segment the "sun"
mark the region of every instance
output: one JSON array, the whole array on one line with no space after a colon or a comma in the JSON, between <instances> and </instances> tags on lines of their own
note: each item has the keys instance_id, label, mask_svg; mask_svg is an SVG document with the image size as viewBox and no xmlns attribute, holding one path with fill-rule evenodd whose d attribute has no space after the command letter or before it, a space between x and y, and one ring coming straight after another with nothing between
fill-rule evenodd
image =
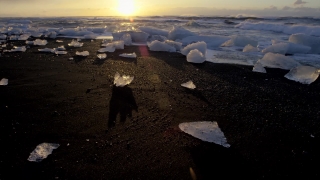
<instances>
[{"instance_id":1,"label":"sun","mask_svg":"<svg viewBox=\"0 0 320 180\"><path fill-rule=\"evenodd\" d=\"M126 16L133 15L135 12L134 0L118 0L118 6L117 11L118 9L119 14Z\"/></svg>"}]
</instances>

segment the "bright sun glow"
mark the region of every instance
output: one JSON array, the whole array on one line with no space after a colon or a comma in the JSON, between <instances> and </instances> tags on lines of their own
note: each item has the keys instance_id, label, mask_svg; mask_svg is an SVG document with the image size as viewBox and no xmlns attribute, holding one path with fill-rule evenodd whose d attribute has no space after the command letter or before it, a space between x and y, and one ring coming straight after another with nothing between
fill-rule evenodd
<instances>
[{"instance_id":1,"label":"bright sun glow","mask_svg":"<svg viewBox=\"0 0 320 180\"><path fill-rule=\"evenodd\" d=\"M118 12L122 15L127 15L125 16L132 15L133 15L135 11L134 0L118 0Z\"/></svg>"}]
</instances>

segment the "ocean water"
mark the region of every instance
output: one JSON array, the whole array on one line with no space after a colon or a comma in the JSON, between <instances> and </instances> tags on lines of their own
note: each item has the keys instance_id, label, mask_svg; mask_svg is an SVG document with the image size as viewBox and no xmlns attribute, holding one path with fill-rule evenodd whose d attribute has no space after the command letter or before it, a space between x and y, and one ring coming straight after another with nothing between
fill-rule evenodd
<instances>
[{"instance_id":1,"label":"ocean water","mask_svg":"<svg viewBox=\"0 0 320 180\"><path fill-rule=\"evenodd\" d=\"M154 16L150 17L133 17L129 18L119 17L78 17L24 18L0 18L0 41L8 40L12 36L17 36L26 33L40 37L46 36L53 31L57 33L57 37L80 38L92 37L93 34L96 39L112 39L112 33L123 31L138 31L140 27L150 27L167 32L169 32L175 27L180 26L200 36L216 36L221 37L244 36L256 40L258 43L257 47L261 50L271 45L273 40L282 41L286 42L292 34L302 33L315 38L315 46L320 46L320 41L316 41L320 36L320 18L306 17L246 17L200 17L170 16ZM212 46L208 43L209 54L212 58L208 60L214 63L230 63L248 65L253 65L265 55L260 52L242 53L243 47L234 46L224 47L214 45ZM290 56L302 64L320 68L320 53L307 53L305 54L296 54ZM2 35L8 35L6 38Z\"/></svg>"}]
</instances>

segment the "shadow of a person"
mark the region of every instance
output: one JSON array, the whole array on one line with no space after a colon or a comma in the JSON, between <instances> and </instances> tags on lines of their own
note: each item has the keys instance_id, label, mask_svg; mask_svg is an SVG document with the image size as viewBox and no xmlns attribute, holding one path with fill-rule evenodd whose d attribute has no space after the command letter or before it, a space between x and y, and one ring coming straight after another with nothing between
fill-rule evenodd
<instances>
[{"instance_id":1,"label":"shadow of a person","mask_svg":"<svg viewBox=\"0 0 320 180\"><path fill-rule=\"evenodd\" d=\"M112 88L112 95L110 101L109 107L110 107L109 111L109 115L108 126L110 128L115 126L117 115L120 114L120 122L125 122L127 117L132 117L132 110L138 111L138 107L134 98L132 90L127 86L122 87L118 87L114 85Z\"/></svg>"}]
</instances>

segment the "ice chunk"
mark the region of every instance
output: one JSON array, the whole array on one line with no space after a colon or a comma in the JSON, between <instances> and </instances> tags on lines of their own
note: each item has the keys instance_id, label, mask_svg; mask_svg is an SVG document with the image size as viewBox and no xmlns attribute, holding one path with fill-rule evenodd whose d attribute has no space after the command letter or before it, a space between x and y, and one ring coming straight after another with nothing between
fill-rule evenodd
<instances>
[{"instance_id":1,"label":"ice chunk","mask_svg":"<svg viewBox=\"0 0 320 180\"><path fill-rule=\"evenodd\" d=\"M155 40L157 40L161 42L163 42L167 40L167 37L159 35L151 35L148 39L149 42L151 42Z\"/></svg>"},{"instance_id":2,"label":"ice chunk","mask_svg":"<svg viewBox=\"0 0 320 180\"><path fill-rule=\"evenodd\" d=\"M110 45L104 48L101 48L97 51L100 52L102 53L103 52L114 52L115 51L115 47L112 45Z\"/></svg>"},{"instance_id":3,"label":"ice chunk","mask_svg":"<svg viewBox=\"0 0 320 180\"><path fill-rule=\"evenodd\" d=\"M33 45L38 45L42 46L47 44L48 43L47 40L45 40L37 39L33 41Z\"/></svg>"},{"instance_id":4,"label":"ice chunk","mask_svg":"<svg viewBox=\"0 0 320 180\"><path fill-rule=\"evenodd\" d=\"M289 42L296 43L296 44L300 44L311 47L311 51L310 49L309 53L318 54L320 53L320 38L318 37L310 36L300 33L296 34L294 34L289 37Z\"/></svg>"},{"instance_id":5,"label":"ice chunk","mask_svg":"<svg viewBox=\"0 0 320 180\"><path fill-rule=\"evenodd\" d=\"M287 43L276 43L278 44L274 44L270 46L269 46L262 50L262 53L268 53L268 52L281 54L285 55L287 53L289 46Z\"/></svg>"},{"instance_id":6,"label":"ice chunk","mask_svg":"<svg viewBox=\"0 0 320 180\"><path fill-rule=\"evenodd\" d=\"M194 49L190 51L187 56L187 61L193 63L203 63L205 60L205 58L203 54L197 49Z\"/></svg>"},{"instance_id":7,"label":"ice chunk","mask_svg":"<svg viewBox=\"0 0 320 180\"><path fill-rule=\"evenodd\" d=\"M197 49L205 56L207 48L207 44L203 41L199 42L198 42L190 44L185 47L181 50L181 54L186 55L184 56L188 55L191 50L196 49Z\"/></svg>"},{"instance_id":8,"label":"ice chunk","mask_svg":"<svg viewBox=\"0 0 320 180\"><path fill-rule=\"evenodd\" d=\"M178 26L174 27L173 28L170 32L169 30L168 39L172 40L181 39L182 39L189 36L193 36L197 35L195 33L188 30L182 27Z\"/></svg>"},{"instance_id":9,"label":"ice chunk","mask_svg":"<svg viewBox=\"0 0 320 180\"><path fill-rule=\"evenodd\" d=\"M197 42L205 41L203 42L207 43L207 47L214 48L221 46L221 44L229 40L230 38L231 37L215 35L210 35L212 36L190 36L186 37L179 41L180 42L181 42L183 46Z\"/></svg>"},{"instance_id":10,"label":"ice chunk","mask_svg":"<svg viewBox=\"0 0 320 180\"><path fill-rule=\"evenodd\" d=\"M58 50L54 52L55 54L60 55L67 54L67 51L60 51Z\"/></svg>"},{"instance_id":11,"label":"ice chunk","mask_svg":"<svg viewBox=\"0 0 320 180\"><path fill-rule=\"evenodd\" d=\"M123 40L122 37L123 35L128 34L129 34L132 42L146 42L149 36L149 34L144 32L138 31L120 31L122 32L118 32L112 33L112 34L114 38L114 39L118 39ZM125 43L126 45L126 40Z\"/></svg>"},{"instance_id":12,"label":"ice chunk","mask_svg":"<svg viewBox=\"0 0 320 180\"><path fill-rule=\"evenodd\" d=\"M182 83L181 86L191 89L195 89L196 87L192 81L191 80L185 83Z\"/></svg>"},{"instance_id":13,"label":"ice chunk","mask_svg":"<svg viewBox=\"0 0 320 180\"><path fill-rule=\"evenodd\" d=\"M0 85L8 85L8 79L4 78L2 78L0 82Z\"/></svg>"},{"instance_id":14,"label":"ice chunk","mask_svg":"<svg viewBox=\"0 0 320 180\"><path fill-rule=\"evenodd\" d=\"M56 42L60 43L64 42L61 40L56 40Z\"/></svg>"},{"instance_id":15,"label":"ice chunk","mask_svg":"<svg viewBox=\"0 0 320 180\"><path fill-rule=\"evenodd\" d=\"M259 52L259 49L258 48L253 46L249 44L245 46L243 50L243 52Z\"/></svg>"},{"instance_id":16,"label":"ice chunk","mask_svg":"<svg viewBox=\"0 0 320 180\"><path fill-rule=\"evenodd\" d=\"M83 45L84 44L77 41L79 40L74 40L74 39L70 42L72 43L67 44L70 46L77 47L82 47Z\"/></svg>"},{"instance_id":17,"label":"ice chunk","mask_svg":"<svg viewBox=\"0 0 320 180\"><path fill-rule=\"evenodd\" d=\"M132 43L131 35L128 33L127 33L123 35L120 39L124 41L124 43L126 46L130 46Z\"/></svg>"},{"instance_id":18,"label":"ice chunk","mask_svg":"<svg viewBox=\"0 0 320 180\"><path fill-rule=\"evenodd\" d=\"M51 154L53 150L58 148L60 146L59 144L51 143L41 143L31 152L27 160L29 161L36 162L40 162L44 159L48 157L47 156Z\"/></svg>"},{"instance_id":19,"label":"ice chunk","mask_svg":"<svg viewBox=\"0 0 320 180\"><path fill-rule=\"evenodd\" d=\"M320 72L320 70L314 67L308 66L298 66L290 70L284 77L288 78L287 79L302 83L303 84L310 84L315 81L318 77Z\"/></svg>"},{"instance_id":20,"label":"ice chunk","mask_svg":"<svg viewBox=\"0 0 320 180\"><path fill-rule=\"evenodd\" d=\"M262 50L263 53L272 52L272 53L287 54L304 54L308 53L311 49L311 47L300 44L297 44L289 42L280 42L273 40L272 43L272 45Z\"/></svg>"},{"instance_id":21,"label":"ice chunk","mask_svg":"<svg viewBox=\"0 0 320 180\"><path fill-rule=\"evenodd\" d=\"M179 124L179 128L186 133L201 140L214 143L220 145L225 146L223 147L229 148L230 146L231 145L227 143L227 140L223 133L219 127L216 121L211 122L209 121L201 121L199 122L191 122L181 123Z\"/></svg>"},{"instance_id":22,"label":"ice chunk","mask_svg":"<svg viewBox=\"0 0 320 180\"><path fill-rule=\"evenodd\" d=\"M253 72L266 73L266 70L259 61L254 65L252 72L253 70Z\"/></svg>"},{"instance_id":23,"label":"ice chunk","mask_svg":"<svg viewBox=\"0 0 320 180\"><path fill-rule=\"evenodd\" d=\"M100 59L105 59L107 56L108 55L104 53L102 54L97 54L97 57Z\"/></svg>"},{"instance_id":24,"label":"ice chunk","mask_svg":"<svg viewBox=\"0 0 320 180\"><path fill-rule=\"evenodd\" d=\"M116 41L112 42L112 43L116 49L124 49L124 41L123 41L119 40L121 41Z\"/></svg>"},{"instance_id":25,"label":"ice chunk","mask_svg":"<svg viewBox=\"0 0 320 180\"><path fill-rule=\"evenodd\" d=\"M44 34L40 32L32 32L31 35L32 37L39 38Z\"/></svg>"},{"instance_id":26,"label":"ice chunk","mask_svg":"<svg viewBox=\"0 0 320 180\"><path fill-rule=\"evenodd\" d=\"M119 54L119 56L129 58L136 58L137 56L135 52L131 53L125 53Z\"/></svg>"},{"instance_id":27,"label":"ice chunk","mask_svg":"<svg viewBox=\"0 0 320 180\"><path fill-rule=\"evenodd\" d=\"M43 49L38 49L38 51L43 52L48 52L53 53L56 51L53 49L49 48L45 48Z\"/></svg>"},{"instance_id":28,"label":"ice chunk","mask_svg":"<svg viewBox=\"0 0 320 180\"><path fill-rule=\"evenodd\" d=\"M169 45L173 47L178 51L180 51L182 48L182 43L180 42L178 42L170 40L165 40L164 42Z\"/></svg>"},{"instance_id":29,"label":"ice chunk","mask_svg":"<svg viewBox=\"0 0 320 180\"><path fill-rule=\"evenodd\" d=\"M19 36L18 40L27 40L30 36L30 34L23 34Z\"/></svg>"},{"instance_id":30,"label":"ice chunk","mask_svg":"<svg viewBox=\"0 0 320 180\"><path fill-rule=\"evenodd\" d=\"M54 50L59 51L65 51L66 49L63 45L62 46L58 46L58 48L54 48Z\"/></svg>"},{"instance_id":31,"label":"ice chunk","mask_svg":"<svg viewBox=\"0 0 320 180\"><path fill-rule=\"evenodd\" d=\"M155 35L159 35L165 37L167 37L169 32L165 30L159 29L152 27L144 26L139 27L140 30L147 33L152 36ZM155 38L154 40L156 40Z\"/></svg>"},{"instance_id":32,"label":"ice chunk","mask_svg":"<svg viewBox=\"0 0 320 180\"><path fill-rule=\"evenodd\" d=\"M87 51L81 51L83 52L76 51L76 55L81 56L88 56L89 54L89 52Z\"/></svg>"},{"instance_id":33,"label":"ice chunk","mask_svg":"<svg viewBox=\"0 0 320 180\"><path fill-rule=\"evenodd\" d=\"M93 33L91 34L84 35L84 39L96 39L97 37L97 35Z\"/></svg>"},{"instance_id":34,"label":"ice chunk","mask_svg":"<svg viewBox=\"0 0 320 180\"><path fill-rule=\"evenodd\" d=\"M157 40L153 41L149 44L148 45L150 51L161 51L174 52L177 50L174 47L164 42L161 42Z\"/></svg>"},{"instance_id":35,"label":"ice chunk","mask_svg":"<svg viewBox=\"0 0 320 180\"><path fill-rule=\"evenodd\" d=\"M9 52L20 52L18 51L22 52L25 52L26 51L26 47L24 46L19 47L15 46L14 45L13 49L6 51Z\"/></svg>"},{"instance_id":36,"label":"ice chunk","mask_svg":"<svg viewBox=\"0 0 320 180\"><path fill-rule=\"evenodd\" d=\"M278 68L282 69L289 70L296 67L301 65L300 63L291 58L287 56L285 56L281 54L276 54L272 53L268 52L270 53L266 53L263 58L258 61L263 65L261 66L272 68Z\"/></svg>"},{"instance_id":37,"label":"ice chunk","mask_svg":"<svg viewBox=\"0 0 320 180\"><path fill-rule=\"evenodd\" d=\"M134 77L132 76L125 76L127 75L120 76L120 75L117 71L114 77L114 83L118 88L119 86L122 87L129 84L133 81Z\"/></svg>"},{"instance_id":38,"label":"ice chunk","mask_svg":"<svg viewBox=\"0 0 320 180\"><path fill-rule=\"evenodd\" d=\"M230 37L232 38L221 45L222 46L226 46L224 47L232 46L236 46L243 47L249 44L256 47L258 44L258 42L250 38L243 36L234 35Z\"/></svg>"}]
</instances>

